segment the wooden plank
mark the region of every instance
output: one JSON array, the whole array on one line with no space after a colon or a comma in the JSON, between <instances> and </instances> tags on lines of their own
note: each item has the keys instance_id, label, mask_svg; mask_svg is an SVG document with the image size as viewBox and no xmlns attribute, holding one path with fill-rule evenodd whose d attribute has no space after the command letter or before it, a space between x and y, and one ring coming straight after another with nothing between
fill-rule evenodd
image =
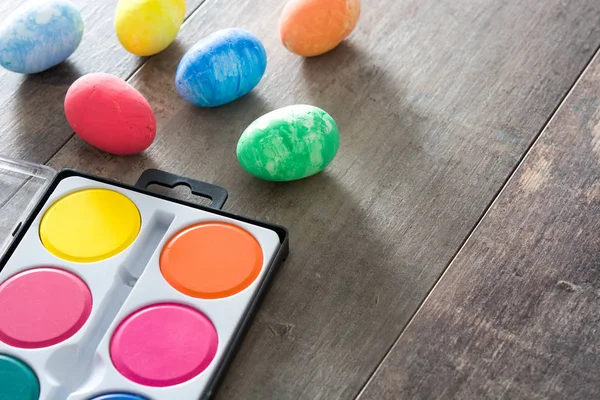
<instances>
[{"instance_id":1,"label":"wooden plank","mask_svg":"<svg viewBox=\"0 0 600 400\"><path fill-rule=\"evenodd\" d=\"M287 225L291 231L292 254L274 284L221 391L220 398L335 399L357 394L473 227L528 146L591 57L600 40L600 3L594 0L576 2L523 0L391 1L365 1L360 25L347 43L324 57L305 60L288 53L277 39L277 20L283 5L280 0L242 1L211 0L189 20L180 38L180 45L153 59L133 77L132 82L148 98L157 113L159 132L156 143L142 155L123 158L104 155L74 138L49 163L54 167L68 166L133 183L143 169L155 167L220 184L230 189L229 211ZM234 148L241 132L252 120L270 110L295 103L310 103L328 110L339 123L342 137L341 151L329 169L319 176L285 185L254 180L237 165ZM183 102L175 92L173 79L181 54L203 36L230 25L250 29L264 41L270 59L266 77L254 93L230 105L215 109L199 109Z\"/></svg>"},{"instance_id":2,"label":"wooden plank","mask_svg":"<svg viewBox=\"0 0 600 400\"><path fill-rule=\"evenodd\" d=\"M52 69L36 75L25 76L0 69L0 154L33 162L46 163L73 134L64 116L63 105L64 96L72 82L82 75L93 72L107 72L126 79L148 59L129 54L119 43L113 27L113 16L117 1L79 0L74 2L80 9L84 22L84 36L78 49L66 62ZM1 0L0 5L0 16L6 16L22 3L18 1ZM187 0L187 11L188 17L205 0Z\"/></svg>"},{"instance_id":3,"label":"wooden plank","mask_svg":"<svg viewBox=\"0 0 600 400\"><path fill-rule=\"evenodd\" d=\"M395 346L359 399L488 399L600 399L600 338L598 334L600 298L600 222L598 218L600 211L600 57L597 57L495 203Z\"/></svg>"}]
</instances>

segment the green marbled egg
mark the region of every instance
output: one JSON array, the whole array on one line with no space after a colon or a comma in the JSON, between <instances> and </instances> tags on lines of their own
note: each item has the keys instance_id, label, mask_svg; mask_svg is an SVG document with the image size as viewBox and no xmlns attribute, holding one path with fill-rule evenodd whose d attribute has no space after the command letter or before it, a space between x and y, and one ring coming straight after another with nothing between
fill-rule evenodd
<instances>
[{"instance_id":1,"label":"green marbled egg","mask_svg":"<svg viewBox=\"0 0 600 400\"><path fill-rule=\"evenodd\" d=\"M253 122L242 134L237 145L237 157L242 167L251 174L262 179L272 181L288 181L300 179L316 174L328 166L335 156L339 147L339 133L336 123L330 115L321 109L313 106L305 105L293 105L276 110L264 115Z\"/></svg>"}]
</instances>

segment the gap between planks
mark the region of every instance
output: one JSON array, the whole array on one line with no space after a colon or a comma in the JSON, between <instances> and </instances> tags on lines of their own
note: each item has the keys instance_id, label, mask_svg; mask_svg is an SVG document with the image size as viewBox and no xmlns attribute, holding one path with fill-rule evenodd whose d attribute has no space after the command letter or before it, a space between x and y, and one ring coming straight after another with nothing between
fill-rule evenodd
<instances>
[{"instance_id":1,"label":"gap between planks","mask_svg":"<svg viewBox=\"0 0 600 400\"><path fill-rule=\"evenodd\" d=\"M451 259L425 297L421 302L386 352L358 393L355 397L355 400L360 398L375 377L406 330L417 316L424 304L441 281L448 270L452 265L457 257L470 239L475 233L482 222L501 195L516 173L530 154L533 148L538 142L543 133L554 119L583 77L597 58L600 58L600 46L599 44L591 57L580 72L572 85L554 109L540 131L536 134L516 165L505 180L486 208Z\"/></svg>"}]
</instances>

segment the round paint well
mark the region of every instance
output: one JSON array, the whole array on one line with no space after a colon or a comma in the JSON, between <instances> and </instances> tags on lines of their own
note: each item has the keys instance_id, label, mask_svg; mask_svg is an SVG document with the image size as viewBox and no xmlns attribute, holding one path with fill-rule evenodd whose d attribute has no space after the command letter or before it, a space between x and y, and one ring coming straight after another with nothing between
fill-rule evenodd
<instances>
[{"instance_id":1,"label":"round paint well","mask_svg":"<svg viewBox=\"0 0 600 400\"><path fill-rule=\"evenodd\" d=\"M47 347L61 342L71 337L85 324L92 310L92 296L88 287L80 278L69 272L54 268L42 267L24 271L12 276L0 285L0 341L14 347L32 349Z\"/></svg>"},{"instance_id":2,"label":"round paint well","mask_svg":"<svg viewBox=\"0 0 600 400\"><path fill-rule=\"evenodd\" d=\"M119 393L115 393L113 394L105 394L98 397L95 397L90 400L148 400L144 397L140 396L131 394Z\"/></svg>"},{"instance_id":3,"label":"round paint well","mask_svg":"<svg viewBox=\"0 0 600 400\"><path fill-rule=\"evenodd\" d=\"M141 227L141 219L139 211L134 203L127 197L115 191L104 189L86 189L69 194L56 201L46 212L41 221L39 230L40 238L45 248L54 255L67 261L84 263L99 261L109 258L123 251L136 239Z\"/></svg>"},{"instance_id":4,"label":"round paint well","mask_svg":"<svg viewBox=\"0 0 600 400\"><path fill-rule=\"evenodd\" d=\"M117 328L110 342L110 355L115 368L126 378L138 384L156 387L171 386L185 382L195 377L208 367L216 354L218 343L217 332L211 321L203 314L189 306L169 303L147 306L127 317Z\"/></svg>"},{"instance_id":5,"label":"round paint well","mask_svg":"<svg viewBox=\"0 0 600 400\"><path fill-rule=\"evenodd\" d=\"M181 231L169 240L161 253L160 262L160 269L165 279L177 290L187 295L198 298L213 299L231 296L247 288L258 276L262 268L263 258L262 250L259 243L250 233L235 225L217 222L210 222L191 226Z\"/></svg>"},{"instance_id":6,"label":"round paint well","mask_svg":"<svg viewBox=\"0 0 600 400\"><path fill-rule=\"evenodd\" d=\"M39 382L35 373L26 365L22 362L12 357L0 354L0 400L38 400L40 392Z\"/></svg>"}]
</instances>

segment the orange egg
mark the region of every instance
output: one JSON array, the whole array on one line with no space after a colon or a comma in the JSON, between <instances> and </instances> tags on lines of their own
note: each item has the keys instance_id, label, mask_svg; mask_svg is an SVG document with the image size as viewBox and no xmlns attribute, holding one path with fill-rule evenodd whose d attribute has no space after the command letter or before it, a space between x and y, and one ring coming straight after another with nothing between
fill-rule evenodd
<instances>
[{"instance_id":1,"label":"orange egg","mask_svg":"<svg viewBox=\"0 0 600 400\"><path fill-rule=\"evenodd\" d=\"M328 52L337 46L350 34L357 24L360 13L360 0L291 0L285 6L280 19L280 34L282 42L288 50L296 54L307 57L316 56Z\"/></svg>"}]
</instances>

